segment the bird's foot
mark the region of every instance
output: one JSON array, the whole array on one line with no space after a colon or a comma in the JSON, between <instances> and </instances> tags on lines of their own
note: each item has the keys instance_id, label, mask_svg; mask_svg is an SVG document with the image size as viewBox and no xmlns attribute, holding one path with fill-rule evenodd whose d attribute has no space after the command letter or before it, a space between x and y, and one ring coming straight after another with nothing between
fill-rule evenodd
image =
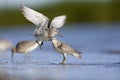
<instances>
[{"instance_id":1,"label":"bird's foot","mask_svg":"<svg viewBox=\"0 0 120 80\"><path fill-rule=\"evenodd\" d=\"M66 63L62 62L60 63L58 63L64 65Z\"/></svg>"}]
</instances>

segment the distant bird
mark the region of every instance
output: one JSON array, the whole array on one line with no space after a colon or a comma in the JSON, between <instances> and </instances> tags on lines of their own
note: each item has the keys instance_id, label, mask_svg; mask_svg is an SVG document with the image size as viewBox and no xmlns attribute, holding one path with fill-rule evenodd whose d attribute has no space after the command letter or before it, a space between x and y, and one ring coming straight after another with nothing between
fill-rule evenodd
<instances>
[{"instance_id":1,"label":"distant bird","mask_svg":"<svg viewBox=\"0 0 120 80\"><path fill-rule=\"evenodd\" d=\"M14 52L15 53L23 53L27 55L28 53L34 50L39 46L37 42L35 41L30 40L26 40L24 41L18 42L16 46L16 47L11 49L12 54L11 57L13 61ZM41 43L42 42L38 43L41 44Z\"/></svg>"},{"instance_id":2,"label":"distant bird","mask_svg":"<svg viewBox=\"0 0 120 80\"><path fill-rule=\"evenodd\" d=\"M64 43L59 41L55 38L52 39L53 46L56 50L57 51L62 54L63 54L63 62L62 60L61 64L64 64L66 60L66 54L71 55L73 55L79 59L81 58L81 57L80 53L82 53L72 48L68 45Z\"/></svg>"},{"instance_id":3,"label":"distant bird","mask_svg":"<svg viewBox=\"0 0 120 80\"><path fill-rule=\"evenodd\" d=\"M49 19L41 13L40 13L29 8L23 5L22 4L20 9L22 13L27 20L28 20L37 26L34 31L33 34L37 39L39 41L48 41L56 35L63 36L59 33L58 28L60 28L64 25L66 17L67 16L63 15L56 17L50 22L49 23Z\"/></svg>"},{"instance_id":4,"label":"distant bird","mask_svg":"<svg viewBox=\"0 0 120 80\"><path fill-rule=\"evenodd\" d=\"M11 48L12 47L12 43L8 40L0 38L0 51L4 51Z\"/></svg>"}]
</instances>

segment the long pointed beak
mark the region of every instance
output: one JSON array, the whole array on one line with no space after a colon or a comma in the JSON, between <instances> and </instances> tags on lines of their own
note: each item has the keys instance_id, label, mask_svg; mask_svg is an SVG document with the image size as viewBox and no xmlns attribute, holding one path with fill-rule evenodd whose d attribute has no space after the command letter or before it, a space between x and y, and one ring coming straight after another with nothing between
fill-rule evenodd
<instances>
[{"instance_id":1,"label":"long pointed beak","mask_svg":"<svg viewBox=\"0 0 120 80\"><path fill-rule=\"evenodd\" d=\"M14 54L13 50L11 56L11 60L13 63Z\"/></svg>"},{"instance_id":2,"label":"long pointed beak","mask_svg":"<svg viewBox=\"0 0 120 80\"><path fill-rule=\"evenodd\" d=\"M58 35L63 38L62 34L58 31Z\"/></svg>"}]
</instances>

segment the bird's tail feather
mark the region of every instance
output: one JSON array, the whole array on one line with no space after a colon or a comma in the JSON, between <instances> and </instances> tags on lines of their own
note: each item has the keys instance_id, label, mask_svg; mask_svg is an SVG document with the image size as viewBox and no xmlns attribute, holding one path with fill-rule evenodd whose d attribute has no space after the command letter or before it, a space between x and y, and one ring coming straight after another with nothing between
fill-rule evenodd
<instances>
[{"instance_id":1,"label":"bird's tail feather","mask_svg":"<svg viewBox=\"0 0 120 80\"><path fill-rule=\"evenodd\" d=\"M75 53L73 54L76 58L81 59L81 57L80 53Z\"/></svg>"}]
</instances>

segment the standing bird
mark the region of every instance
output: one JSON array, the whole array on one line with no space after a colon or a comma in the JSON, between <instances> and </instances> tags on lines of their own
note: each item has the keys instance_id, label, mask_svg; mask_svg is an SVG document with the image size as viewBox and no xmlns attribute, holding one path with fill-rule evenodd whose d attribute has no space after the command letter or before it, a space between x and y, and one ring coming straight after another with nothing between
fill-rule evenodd
<instances>
[{"instance_id":1,"label":"standing bird","mask_svg":"<svg viewBox=\"0 0 120 80\"><path fill-rule=\"evenodd\" d=\"M50 22L49 23L49 19L41 13L40 13L29 8L23 5L22 4L20 9L22 13L27 20L28 20L37 26L34 31L33 34L37 39L37 41L42 41L43 44L43 41L48 41L54 37L56 35L63 36L59 33L58 29L62 27L64 25L66 17L65 15L60 16L56 17ZM42 44L38 44L41 45L42 47Z\"/></svg>"},{"instance_id":2,"label":"standing bird","mask_svg":"<svg viewBox=\"0 0 120 80\"><path fill-rule=\"evenodd\" d=\"M53 46L56 50L57 51L62 54L63 54L63 62L62 60L61 64L64 64L66 60L66 54L73 55L79 59L81 58L81 57L80 53L82 53L72 48L68 45L64 43L59 41L55 38L52 39Z\"/></svg>"},{"instance_id":3,"label":"standing bird","mask_svg":"<svg viewBox=\"0 0 120 80\"><path fill-rule=\"evenodd\" d=\"M12 47L12 43L9 41L5 39L0 38L0 51L4 51Z\"/></svg>"},{"instance_id":4,"label":"standing bird","mask_svg":"<svg viewBox=\"0 0 120 80\"><path fill-rule=\"evenodd\" d=\"M26 41L22 41L18 43L17 43L16 47L11 49L12 54L11 57L13 61L14 52L15 53L23 53L27 55L28 53L34 50L39 46L37 42L36 41L28 40L24 40ZM38 43L41 44L41 43L42 42Z\"/></svg>"}]
</instances>

